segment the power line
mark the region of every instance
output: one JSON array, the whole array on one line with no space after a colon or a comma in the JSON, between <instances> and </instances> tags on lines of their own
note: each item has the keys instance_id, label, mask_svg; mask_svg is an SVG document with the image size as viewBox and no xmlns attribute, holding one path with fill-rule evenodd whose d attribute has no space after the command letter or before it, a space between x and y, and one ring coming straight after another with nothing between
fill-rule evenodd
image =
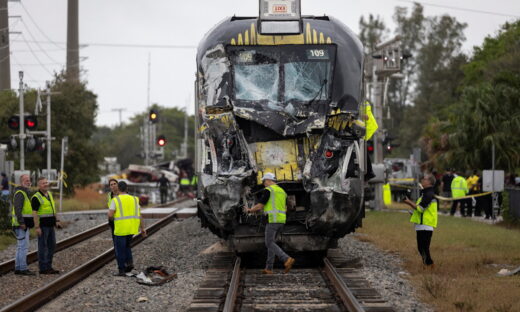
<instances>
[{"instance_id":1,"label":"power line","mask_svg":"<svg viewBox=\"0 0 520 312\"><path fill-rule=\"evenodd\" d=\"M196 49L198 46L190 45L175 45L153 44L137 44L115 43L105 43L87 42L85 43L80 43L80 47L94 46L101 47L107 47L130 48L147 48L168 49ZM46 41L28 41L34 43L47 44L51 44L51 42ZM65 44L62 42L52 42L52 43Z\"/></svg>"},{"instance_id":2,"label":"power line","mask_svg":"<svg viewBox=\"0 0 520 312\"><path fill-rule=\"evenodd\" d=\"M24 41L28 47L32 54L35 58L37 61L46 72L52 76L53 75L49 69L44 65L43 64L28 42L23 34L22 37L24 40Z\"/></svg>"},{"instance_id":3,"label":"power line","mask_svg":"<svg viewBox=\"0 0 520 312\"><path fill-rule=\"evenodd\" d=\"M425 6L430 6L434 7L445 8L455 10L470 12L484 14L499 16L520 18L520 15L510 14L481 10L459 7L443 5L426 2L421 1L405 0L395 0L399 2L414 3L418 3Z\"/></svg>"},{"instance_id":4,"label":"power line","mask_svg":"<svg viewBox=\"0 0 520 312\"><path fill-rule=\"evenodd\" d=\"M53 62L59 63L55 60L55 59L50 56L36 40L34 36L30 30L27 24L23 21L22 22L30 36L36 44L40 50L42 52Z\"/></svg>"},{"instance_id":5,"label":"power line","mask_svg":"<svg viewBox=\"0 0 520 312\"><path fill-rule=\"evenodd\" d=\"M20 2L22 8L27 14L32 23L33 23L40 32L48 41L56 46L61 49L65 50L67 48L61 47L48 36L46 34L39 26L36 22L23 3L24 2Z\"/></svg>"}]
</instances>

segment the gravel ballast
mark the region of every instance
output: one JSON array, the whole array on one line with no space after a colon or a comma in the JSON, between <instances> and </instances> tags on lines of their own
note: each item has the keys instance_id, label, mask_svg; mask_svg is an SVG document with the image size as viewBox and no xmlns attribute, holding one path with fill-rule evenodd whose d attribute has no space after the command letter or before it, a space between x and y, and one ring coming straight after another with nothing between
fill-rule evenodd
<instances>
[{"instance_id":1,"label":"gravel ballast","mask_svg":"<svg viewBox=\"0 0 520 312\"><path fill-rule=\"evenodd\" d=\"M346 236L339 241L339 246L350 260L358 258L363 265L362 271L364 276L369 282L396 311L411 312L426 312L433 311L433 309L421 303L417 297L414 288L404 277L409 274L402 269L402 261L398 256L388 253L382 251L370 243L360 241L355 238L366 234L355 233Z\"/></svg>"},{"instance_id":2,"label":"gravel ballast","mask_svg":"<svg viewBox=\"0 0 520 312\"><path fill-rule=\"evenodd\" d=\"M56 240L57 242L101 224L107 221L107 214L86 214L84 215L67 213L60 216L60 221L63 221L64 225L64 229L56 229ZM12 244L7 248L1 251L0 252L0 262L8 261L15 257L16 249L16 244ZM29 241L29 252L36 251L37 249L37 237L31 237Z\"/></svg>"},{"instance_id":3,"label":"gravel ballast","mask_svg":"<svg viewBox=\"0 0 520 312\"><path fill-rule=\"evenodd\" d=\"M117 270L115 261L113 261L94 274L41 309L41 311L186 311L199 284L203 279L212 255L203 255L199 253L216 242L218 238L205 229L201 228L197 218L191 218L186 220L172 223L147 239L139 245L133 248L134 263L137 270L142 271L149 266L165 266L170 273L178 273L177 278L161 286L147 286L138 284L134 277L115 277L111 275ZM143 302L138 302L139 298Z\"/></svg>"}]
</instances>

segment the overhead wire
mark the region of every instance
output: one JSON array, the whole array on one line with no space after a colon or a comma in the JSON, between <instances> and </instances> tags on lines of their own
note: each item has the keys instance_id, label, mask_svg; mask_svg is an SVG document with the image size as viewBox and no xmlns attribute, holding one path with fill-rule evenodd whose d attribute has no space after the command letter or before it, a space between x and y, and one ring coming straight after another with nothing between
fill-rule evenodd
<instances>
[{"instance_id":1,"label":"overhead wire","mask_svg":"<svg viewBox=\"0 0 520 312\"><path fill-rule=\"evenodd\" d=\"M66 50L66 48L62 46L59 45L48 36L46 34L40 27L36 22L32 16L29 11L21 1L20 3L22 8L25 12L31 21L36 27L39 31L49 42L53 44L59 48L63 50Z\"/></svg>"},{"instance_id":2,"label":"overhead wire","mask_svg":"<svg viewBox=\"0 0 520 312\"><path fill-rule=\"evenodd\" d=\"M154 44L138 44L116 43L109 43L87 42L83 42L85 43L80 43L80 47L92 46L105 47L110 47L133 48L148 48L169 49L195 49L198 47L194 45L176 45ZM47 41L37 41L38 43L43 44L51 44ZM33 42L29 41L32 43L37 43ZM62 42L57 42L60 43Z\"/></svg>"},{"instance_id":3,"label":"overhead wire","mask_svg":"<svg viewBox=\"0 0 520 312\"><path fill-rule=\"evenodd\" d=\"M437 4L428 2L412 0L394 0L398 2L415 3L421 4L425 6L430 6L434 7L445 8L455 10L470 12L484 14L500 16L520 18L520 15L510 14L503 13L490 11L473 9L469 8L460 7L445 5Z\"/></svg>"},{"instance_id":4,"label":"overhead wire","mask_svg":"<svg viewBox=\"0 0 520 312\"><path fill-rule=\"evenodd\" d=\"M33 40L42 53L43 53L53 62L57 64L62 64L64 63L60 62L57 61L47 53L47 52L36 40L34 36L30 30L27 24L23 21L22 22L30 36Z\"/></svg>"},{"instance_id":5,"label":"overhead wire","mask_svg":"<svg viewBox=\"0 0 520 312\"><path fill-rule=\"evenodd\" d=\"M37 61L46 72L52 76L53 75L51 71L46 67L34 51L27 40L26 39L24 35L22 35L22 37L27 46Z\"/></svg>"}]
</instances>

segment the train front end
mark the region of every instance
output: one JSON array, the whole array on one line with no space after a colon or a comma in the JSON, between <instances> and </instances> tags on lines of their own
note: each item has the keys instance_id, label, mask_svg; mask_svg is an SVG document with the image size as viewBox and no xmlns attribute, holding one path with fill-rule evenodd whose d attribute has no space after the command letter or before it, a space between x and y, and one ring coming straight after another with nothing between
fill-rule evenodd
<instances>
[{"instance_id":1,"label":"train front end","mask_svg":"<svg viewBox=\"0 0 520 312\"><path fill-rule=\"evenodd\" d=\"M363 214L363 172L364 155L359 145L363 129L355 126L362 95L363 56L361 43L345 25L330 17L304 17L282 34L272 32L285 27L262 25L262 19L233 17L224 20L208 33L199 46L197 58L196 115L198 132L196 166L199 177L198 213L202 224L229 242L235 251L245 252L262 250L264 242L264 216L243 214L243 206L252 206L259 191L263 189L261 178L265 172L275 173L278 183L287 193L287 222L281 235L281 244L285 249L295 251L309 251L324 250L335 246L337 240L361 225Z\"/></svg>"}]
</instances>

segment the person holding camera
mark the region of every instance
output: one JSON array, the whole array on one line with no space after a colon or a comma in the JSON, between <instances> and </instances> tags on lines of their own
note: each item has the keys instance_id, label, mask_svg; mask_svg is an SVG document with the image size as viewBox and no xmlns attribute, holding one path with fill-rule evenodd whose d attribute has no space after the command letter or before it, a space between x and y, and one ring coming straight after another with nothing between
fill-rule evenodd
<instances>
[{"instance_id":1,"label":"person holding camera","mask_svg":"<svg viewBox=\"0 0 520 312\"><path fill-rule=\"evenodd\" d=\"M423 188L422 193L416 203L413 202L407 197L404 202L412 208L414 208L410 221L415 224L415 227L417 239L418 250L422 258L424 265L433 269L434 263L430 254L430 245L434 228L437 226L437 215L438 203L435 197L434 186L436 181L434 176L431 174L426 174L420 181L421 185Z\"/></svg>"},{"instance_id":2,"label":"person holding camera","mask_svg":"<svg viewBox=\"0 0 520 312\"><path fill-rule=\"evenodd\" d=\"M38 190L32 197L31 202L35 227L36 232L38 236L38 258L40 274L59 274L60 272L52 267L52 262L56 244L55 228L61 228L61 222L57 219L55 205L52 194L49 190L49 184L47 178L43 177L39 177L37 181Z\"/></svg>"}]
</instances>

